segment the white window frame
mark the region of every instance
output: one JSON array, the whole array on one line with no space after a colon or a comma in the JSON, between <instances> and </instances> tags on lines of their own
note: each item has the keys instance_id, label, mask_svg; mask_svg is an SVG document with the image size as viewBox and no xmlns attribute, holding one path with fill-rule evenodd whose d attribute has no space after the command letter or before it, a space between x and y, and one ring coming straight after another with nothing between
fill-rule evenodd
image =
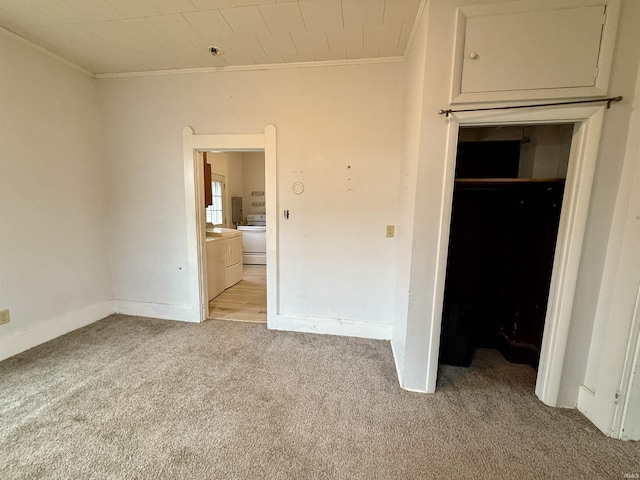
<instances>
[{"instance_id":1,"label":"white window frame","mask_svg":"<svg viewBox=\"0 0 640 480\"><path fill-rule=\"evenodd\" d=\"M205 213L206 217L206 222L211 223L216 227L226 227L225 208L225 197L226 189L225 178L222 174L211 173L212 195L213 201L212 205L206 207ZM220 211L220 222L215 222L213 216L215 211ZM219 196L216 193L216 183L221 184ZM215 208L216 204L216 198L219 198L219 204L220 208Z\"/></svg>"}]
</instances>

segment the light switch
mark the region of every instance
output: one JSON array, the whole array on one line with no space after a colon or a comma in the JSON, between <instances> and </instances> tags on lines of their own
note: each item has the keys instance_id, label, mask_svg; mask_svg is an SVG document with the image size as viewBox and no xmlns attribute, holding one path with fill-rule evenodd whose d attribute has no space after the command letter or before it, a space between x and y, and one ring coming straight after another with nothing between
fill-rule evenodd
<instances>
[{"instance_id":1,"label":"light switch","mask_svg":"<svg viewBox=\"0 0 640 480\"><path fill-rule=\"evenodd\" d=\"M8 308L7 310L0 311L0 325L5 324L10 322L10 316Z\"/></svg>"},{"instance_id":2,"label":"light switch","mask_svg":"<svg viewBox=\"0 0 640 480\"><path fill-rule=\"evenodd\" d=\"M387 225L386 228L386 237L394 237L395 233L395 226L393 225Z\"/></svg>"}]
</instances>

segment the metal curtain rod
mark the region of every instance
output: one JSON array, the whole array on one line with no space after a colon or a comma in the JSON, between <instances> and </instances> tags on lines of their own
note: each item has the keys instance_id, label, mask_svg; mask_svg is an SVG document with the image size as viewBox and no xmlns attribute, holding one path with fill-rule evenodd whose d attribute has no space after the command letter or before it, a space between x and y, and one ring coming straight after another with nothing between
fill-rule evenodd
<instances>
[{"instance_id":1,"label":"metal curtain rod","mask_svg":"<svg viewBox=\"0 0 640 480\"><path fill-rule=\"evenodd\" d=\"M595 99L563 102L522 105L495 107L468 109L461 109L457 110L449 109L446 110L442 109L438 110L438 115L444 115L448 118L452 113L465 112L470 112L494 110L502 110L539 107L556 106L592 103L598 103L607 102L607 109L610 108L612 102L620 102L623 98L623 96L618 96L616 97L612 97L600 99Z\"/></svg>"}]
</instances>

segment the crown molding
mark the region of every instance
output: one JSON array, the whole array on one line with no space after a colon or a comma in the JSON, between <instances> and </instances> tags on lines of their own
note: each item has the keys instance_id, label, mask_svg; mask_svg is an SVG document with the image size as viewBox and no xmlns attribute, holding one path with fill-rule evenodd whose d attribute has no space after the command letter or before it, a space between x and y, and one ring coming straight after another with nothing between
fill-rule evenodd
<instances>
[{"instance_id":1,"label":"crown molding","mask_svg":"<svg viewBox=\"0 0 640 480\"><path fill-rule=\"evenodd\" d=\"M0 27L0 33L21 43L53 59L72 69L77 71L91 78L97 78L94 74L74 63L32 42L10 31L3 27Z\"/></svg>"},{"instance_id":2,"label":"crown molding","mask_svg":"<svg viewBox=\"0 0 640 480\"><path fill-rule=\"evenodd\" d=\"M405 51L404 56L405 59L408 58L410 50L413 46L414 41L418 26L424 13L426 9L426 5L431 0L421 0L413 25L412 30L409 37Z\"/></svg>"},{"instance_id":3,"label":"crown molding","mask_svg":"<svg viewBox=\"0 0 640 480\"><path fill-rule=\"evenodd\" d=\"M353 59L329 61L322 61L287 63L252 65L244 65L220 67L210 67L175 69L116 73L94 74L95 78L100 79L155 76L201 73L244 71L253 71L304 68L321 67L344 66L371 64L397 63L406 61L404 56L397 56L395 57L369 58L361 59Z\"/></svg>"}]
</instances>

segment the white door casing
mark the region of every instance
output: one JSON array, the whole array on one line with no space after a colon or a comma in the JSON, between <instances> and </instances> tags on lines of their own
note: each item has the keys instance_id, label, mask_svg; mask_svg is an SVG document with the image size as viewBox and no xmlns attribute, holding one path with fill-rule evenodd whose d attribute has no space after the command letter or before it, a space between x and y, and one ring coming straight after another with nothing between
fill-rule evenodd
<instances>
[{"instance_id":1,"label":"white door casing","mask_svg":"<svg viewBox=\"0 0 640 480\"><path fill-rule=\"evenodd\" d=\"M460 126L481 126L571 123L575 124L553 268L536 388L536 394L546 405L557 406L579 266L602 125L605 106L567 106L565 107L541 108L455 113L448 119L448 133L444 185L441 202L436 277L433 295L435 299L431 330L426 384L428 392L434 392L436 384L449 236L458 136Z\"/></svg>"},{"instance_id":2,"label":"white door casing","mask_svg":"<svg viewBox=\"0 0 640 480\"><path fill-rule=\"evenodd\" d=\"M272 220L267 223L267 308L268 316L275 315L278 309L278 282L277 215L278 207L277 182L276 130L273 125L267 125L263 134L195 134L192 128L187 126L183 130L183 150L186 210L187 252L187 263L190 298L191 321L201 322L207 319L208 311L205 252L204 212L204 176L202 158L197 152L208 151L228 152L239 151L265 151L265 197L267 218Z\"/></svg>"}]
</instances>

